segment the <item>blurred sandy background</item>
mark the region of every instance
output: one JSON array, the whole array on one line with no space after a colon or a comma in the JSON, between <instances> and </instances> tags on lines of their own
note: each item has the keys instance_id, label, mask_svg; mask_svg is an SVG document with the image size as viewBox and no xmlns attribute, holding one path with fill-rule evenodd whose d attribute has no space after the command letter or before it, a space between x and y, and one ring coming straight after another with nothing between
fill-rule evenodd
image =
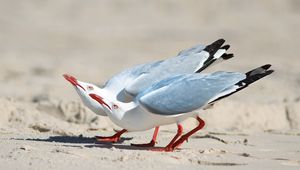
<instances>
[{"instance_id":1,"label":"blurred sandy background","mask_svg":"<svg viewBox=\"0 0 300 170\"><path fill-rule=\"evenodd\" d=\"M284 115L277 117L284 112L286 103L290 105L299 102L300 94L299 42L300 32L300 2L296 0L279 1L241 1L237 0L219 1L143 1L137 0L125 1L70 1L66 0L56 1L0 1L0 76L1 86L0 93L3 98L9 97L22 102L35 101L47 98L79 101L79 97L61 75L67 73L74 75L80 80L102 84L113 75L128 67L155 60L159 60L174 56L181 50L188 48L196 44L208 44L219 38L225 38L231 46L230 52L235 53L235 58L210 69L209 71L225 70L232 71L246 71L266 63L271 63L276 71L273 75L255 84L252 87L225 101L235 100L242 104L255 103L249 106L252 113L259 117L269 112L267 121L272 121L274 117L283 118L275 121L286 121ZM256 114L255 104L260 104L277 106L263 109L260 114ZM236 114L242 115L239 108L235 108ZM283 124L275 128L287 128ZM222 104L215 109L226 107Z\"/></svg>"},{"instance_id":2,"label":"blurred sandy background","mask_svg":"<svg viewBox=\"0 0 300 170\"><path fill-rule=\"evenodd\" d=\"M222 63L208 70L210 72L219 70L236 71L244 72L261 65L268 63L272 64L276 72L270 76L261 80L242 92L229 98L218 104L213 109L203 113L203 117L207 123L206 130L269 131L294 131L299 132L300 124L300 69L299 65L300 25L300 0L255 0L251 1L241 0L205 0L201 1L191 0L180 1L170 0L157 1L137 0L121 1L103 0L99 1L65 0L54 1L46 0L30 0L26 1L16 0L0 0L0 111L1 117L0 124L1 132L6 133L19 134L21 129L28 134L37 133L68 135L77 135L91 131L112 130L113 125L104 118L98 117L83 106L74 90L62 77L62 73L69 73L84 81L102 84L113 75L128 67L154 60L159 60L174 56L180 51L196 44L208 44L220 38L224 38L231 45L230 52L235 53L235 58L227 62Z\"/></svg>"}]
</instances>

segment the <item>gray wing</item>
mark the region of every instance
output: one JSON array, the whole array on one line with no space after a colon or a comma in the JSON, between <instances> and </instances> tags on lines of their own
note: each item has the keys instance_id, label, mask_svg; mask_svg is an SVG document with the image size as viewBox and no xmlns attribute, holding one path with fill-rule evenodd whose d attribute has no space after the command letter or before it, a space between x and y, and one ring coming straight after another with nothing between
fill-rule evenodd
<instances>
[{"instance_id":1,"label":"gray wing","mask_svg":"<svg viewBox=\"0 0 300 170\"><path fill-rule=\"evenodd\" d=\"M187 66L196 59L191 59L195 56L199 58L203 58L202 54L198 54L206 47L203 45L198 45L182 51L175 58L171 58L163 61L152 62L135 66L131 68L125 70L113 77L105 83L104 87L109 90L115 92L122 92L131 94L135 96L139 92L146 87L148 87L154 83L153 77L157 75L163 68L168 73L173 71L173 68L176 68L180 62L184 61ZM185 57L190 54L192 56ZM187 70L187 68L183 68L183 70ZM166 76L161 76L162 78ZM158 81L163 79L161 78Z\"/></svg>"},{"instance_id":2,"label":"gray wing","mask_svg":"<svg viewBox=\"0 0 300 170\"><path fill-rule=\"evenodd\" d=\"M166 115L172 115L185 113L193 111L202 107L206 105L212 98L216 96L224 90L234 85L241 80L245 79L246 75L241 73L227 72L216 72L216 73L204 75L202 74L191 74L181 75L166 79L154 85L147 89L137 96L139 103L145 108L151 112L155 114Z\"/></svg>"},{"instance_id":3,"label":"gray wing","mask_svg":"<svg viewBox=\"0 0 300 170\"><path fill-rule=\"evenodd\" d=\"M135 66L131 68L127 69L116 75L109 80L105 83L104 88L108 89L108 90L116 93L122 91L126 86L130 82L134 80L140 76L147 73L148 72L158 66L159 66L162 61L155 61L157 62L153 62Z\"/></svg>"},{"instance_id":4,"label":"gray wing","mask_svg":"<svg viewBox=\"0 0 300 170\"><path fill-rule=\"evenodd\" d=\"M177 56L163 61L159 63L156 67L152 68L148 71L141 74L127 84L125 88L125 92L135 96L139 93L147 88L153 84L157 83L164 79L168 78L168 77L180 74L189 74L197 72L197 73L203 70L210 65L215 61L220 58L225 59L223 60L233 57L233 55L229 55L225 53L229 46L230 45L226 45L221 47L225 40L220 39L209 45L204 48L200 45L194 47L190 49L183 51Z\"/></svg>"}]
</instances>

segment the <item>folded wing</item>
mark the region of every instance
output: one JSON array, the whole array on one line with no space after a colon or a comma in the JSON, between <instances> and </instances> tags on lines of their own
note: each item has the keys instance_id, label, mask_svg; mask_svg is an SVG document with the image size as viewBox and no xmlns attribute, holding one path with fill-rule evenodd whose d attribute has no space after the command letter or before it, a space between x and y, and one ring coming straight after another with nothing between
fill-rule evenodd
<instances>
[{"instance_id":1,"label":"folded wing","mask_svg":"<svg viewBox=\"0 0 300 170\"><path fill-rule=\"evenodd\" d=\"M189 74L197 72L198 73L202 71L206 68L214 63L218 60L218 61L230 59L234 54L226 54L226 50L231 46L227 45L222 46L226 40L220 39L207 46L202 46L200 45L193 47L178 54L178 56L165 60L161 62L156 66L145 72L141 74L128 83L125 88L125 92L134 96L135 96L139 93L147 88L153 84L158 82L168 77L180 74Z\"/></svg>"},{"instance_id":2,"label":"folded wing","mask_svg":"<svg viewBox=\"0 0 300 170\"><path fill-rule=\"evenodd\" d=\"M137 96L138 99L141 105L149 111L155 114L166 115L172 115L186 113L200 108L204 106L213 98L226 89L240 81L245 79L246 75L241 73L227 72L216 72L216 73L204 75L205 74L190 74L180 75L166 79L152 86Z\"/></svg>"}]
</instances>

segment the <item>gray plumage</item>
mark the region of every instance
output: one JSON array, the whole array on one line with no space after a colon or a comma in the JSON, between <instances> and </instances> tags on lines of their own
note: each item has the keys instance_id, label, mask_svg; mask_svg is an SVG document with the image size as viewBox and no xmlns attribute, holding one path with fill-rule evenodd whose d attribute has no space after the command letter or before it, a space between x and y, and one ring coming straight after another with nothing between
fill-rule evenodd
<instances>
[{"instance_id":1,"label":"gray plumage","mask_svg":"<svg viewBox=\"0 0 300 170\"><path fill-rule=\"evenodd\" d=\"M198 45L186 50L181 52L175 57L160 61L145 64L136 66L130 69L125 70L111 79L106 83L105 88L118 94L118 100L123 101L125 96L131 96L135 97L139 93L147 88L153 84L157 83L166 78L180 74L189 74L194 73L196 68L201 68L204 64L210 58L214 60L220 59L225 60L221 57L215 58L207 52L202 50L206 48L202 45ZM213 43L213 45L218 41L219 45L215 47L213 55L221 46L224 42L224 40L220 39ZM223 48L222 55L226 52ZM206 46L206 47L210 47L212 45Z\"/></svg>"},{"instance_id":2,"label":"gray plumage","mask_svg":"<svg viewBox=\"0 0 300 170\"><path fill-rule=\"evenodd\" d=\"M246 78L246 74L231 72L218 72L210 74L193 74L179 75L162 81L157 84L152 85L152 86L137 96L137 98L142 105L148 110L153 113L157 114L166 115L173 115L185 113L198 109L207 104L211 99L219 94L224 90L234 85L238 82Z\"/></svg>"},{"instance_id":3,"label":"gray plumage","mask_svg":"<svg viewBox=\"0 0 300 170\"><path fill-rule=\"evenodd\" d=\"M158 83L153 85L139 94L136 99L141 105L149 111L155 114L162 115L175 115L190 112L202 108L215 102L231 95L247 87L251 84L260 79L272 73L275 70L270 70L271 64L267 64L252 70L244 74L235 72L223 72L221 71L210 74L189 74L173 76L166 79Z\"/></svg>"}]
</instances>

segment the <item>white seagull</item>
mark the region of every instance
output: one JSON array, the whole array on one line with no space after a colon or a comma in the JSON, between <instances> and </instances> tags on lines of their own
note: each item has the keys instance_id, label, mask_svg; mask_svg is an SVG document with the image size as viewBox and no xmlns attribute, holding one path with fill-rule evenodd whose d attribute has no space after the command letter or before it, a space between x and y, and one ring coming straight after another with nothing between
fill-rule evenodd
<instances>
[{"instance_id":1,"label":"white seagull","mask_svg":"<svg viewBox=\"0 0 300 170\"><path fill-rule=\"evenodd\" d=\"M117 100L111 92L107 90L100 94L89 93L89 95L102 106L108 116L114 123L128 131L144 131L159 126L177 123L178 127L177 133L168 145L164 148L154 149L161 151L172 151L177 148L194 133L201 129L205 124L195 111L197 111L215 103L217 101L235 93L243 89L252 83L272 73L274 71L269 69L272 65L267 64L250 71L244 74L236 72L225 72L221 71L210 74L183 74L172 76L152 85L138 94L132 102L127 103ZM189 117L194 117L199 121L199 125L189 132L182 136L183 127L180 123Z\"/></svg>"},{"instance_id":2,"label":"white seagull","mask_svg":"<svg viewBox=\"0 0 300 170\"><path fill-rule=\"evenodd\" d=\"M230 46L226 45L222 46L226 40L220 39L207 46L198 45L186 50L181 51L176 57L136 66L126 70L115 76L108 81L102 89L93 84L80 81L74 77L64 73L64 76L74 87L85 105L98 115L104 116L108 116L102 105L92 99L88 94L92 93L105 96L110 96L111 98L120 102L133 102L138 94L155 83L172 76L180 74L199 73L209 66L218 62L215 62L229 59L233 57L233 54L227 54L226 52ZM117 142L122 134L128 130L124 129L114 135L109 137L105 137L97 136L96 139L100 141L104 141ZM135 146L155 146L156 138L158 132L159 126L156 126L151 142L147 144L132 144Z\"/></svg>"}]
</instances>

